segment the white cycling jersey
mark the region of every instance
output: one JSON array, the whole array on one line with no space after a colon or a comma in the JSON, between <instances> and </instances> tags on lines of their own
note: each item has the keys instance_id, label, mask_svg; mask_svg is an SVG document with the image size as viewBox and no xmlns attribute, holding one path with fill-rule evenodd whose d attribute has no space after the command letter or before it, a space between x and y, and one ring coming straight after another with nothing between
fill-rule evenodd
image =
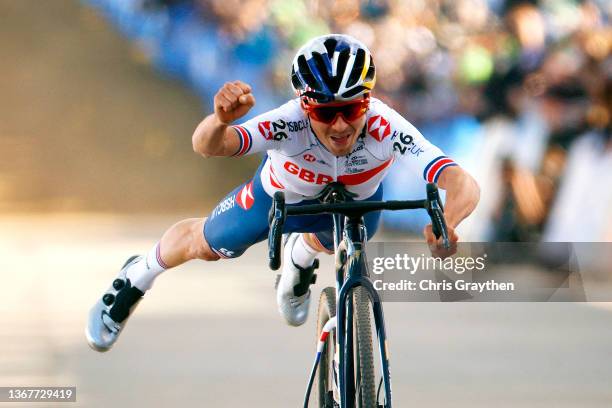
<instances>
[{"instance_id":1,"label":"white cycling jersey","mask_svg":"<svg viewBox=\"0 0 612 408\"><path fill-rule=\"evenodd\" d=\"M277 191L284 191L286 203L295 203L318 194L327 183L334 181L342 182L349 191L357 194L356 199L363 200L374 194L394 161L398 159L416 175L428 182L436 182L443 169L457 164L438 148L425 139L415 127L394 110L376 98L372 98L366 116L366 124L350 154L343 156L335 156L325 148L311 129L308 117L301 107L299 97L275 109L251 119L242 124L232 126L239 136L241 144L235 156L267 151L268 156L261 173L261 182L266 192L271 196Z\"/></svg>"}]
</instances>

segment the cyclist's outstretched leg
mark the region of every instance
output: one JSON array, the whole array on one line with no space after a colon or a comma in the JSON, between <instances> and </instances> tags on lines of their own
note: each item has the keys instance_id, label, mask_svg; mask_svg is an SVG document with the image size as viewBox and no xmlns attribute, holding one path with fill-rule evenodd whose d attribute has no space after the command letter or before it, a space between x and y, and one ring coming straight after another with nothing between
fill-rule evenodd
<instances>
[{"instance_id":1,"label":"cyclist's outstretched leg","mask_svg":"<svg viewBox=\"0 0 612 408\"><path fill-rule=\"evenodd\" d=\"M187 219L176 223L165 232L159 242L143 257L135 256L128 259L111 285L91 310L86 331L87 340L91 347L99 351L109 350L116 341L127 320L146 291L150 289L156 277L164 271L193 259L199 259L209 261L240 256L250 246L266 237L268 229L267 217L271 200L261 186L260 179L261 165L253 179L239 186L222 199L208 217Z\"/></svg>"},{"instance_id":2,"label":"cyclist's outstretched leg","mask_svg":"<svg viewBox=\"0 0 612 408\"><path fill-rule=\"evenodd\" d=\"M135 309L146 291L152 287L154 281L162 272L192 259L200 259L210 261L219 259L218 255L213 252L205 239L202 232L205 219L199 218L194 218L180 221L168 229L157 244L144 256L132 256L124 264L119 274L90 311L86 332L86 337L90 346L96 351L108 351L117 340L129 317Z\"/></svg>"}]
</instances>

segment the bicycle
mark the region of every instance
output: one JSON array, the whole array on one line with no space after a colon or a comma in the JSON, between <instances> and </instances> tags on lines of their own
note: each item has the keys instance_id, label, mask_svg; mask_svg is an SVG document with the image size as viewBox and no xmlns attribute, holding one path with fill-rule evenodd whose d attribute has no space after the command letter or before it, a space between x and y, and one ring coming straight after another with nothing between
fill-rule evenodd
<instances>
[{"instance_id":1,"label":"bicycle","mask_svg":"<svg viewBox=\"0 0 612 408\"><path fill-rule=\"evenodd\" d=\"M287 216L300 215L331 214L333 218L336 279L336 288L325 287L320 295L317 326L317 352L311 371L304 399L304 408L308 407L311 392L316 379L316 406L323 408L392 408L392 403L387 342L382 305L379 296L370 279L365 253L365 243L367 239L363 216L370 211L416 209L426 209L431 219L433 231L437 238L442 237L444 247L449 250L450 242L437 187L433 182L427 185L427 198L423 200L399 201L345 201L349 197L354 197L339 182L329 183L317 197L321 203L298 206L286 206L283 192L275 192L269 216L270 229L268 239L270 269L277 270L280 266L280 253L283 228ZM374 327L377 335L380 360L380 382L376 385L371 317L373 313ZM384 394L381 402L381 389L384 384Z\"/></svg>"}]
</instances>

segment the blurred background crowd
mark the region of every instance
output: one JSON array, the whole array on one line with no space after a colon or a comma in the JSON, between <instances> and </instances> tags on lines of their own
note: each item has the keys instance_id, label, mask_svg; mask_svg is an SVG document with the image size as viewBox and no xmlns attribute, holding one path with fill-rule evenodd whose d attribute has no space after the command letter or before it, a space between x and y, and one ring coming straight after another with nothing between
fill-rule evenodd
<instances>
[{"instance_id":1,"label":"blurred background crowd","mask_svg":"<svg viewBox=\"0 0 612 408\"><path fill-rule=\"evenodd\" d=\"M612 157L610 142L610 1L508 2L497 0L418 1L239 0L5 0L0 3L0 266L5 289L0 308L0 383L17 386L78 386L78 407L134 407L219 406L221 395L225 406L288 407L300 400L311 360L315 318L298 330L280 325L263 242L235 261L186 264L158 281L115 350L103 356L88 349L82 336L88 310L126 257L151 247L169 225L179 219L206 215L226 193L252 176L260 157L202 159L192 151L191 135L198 122L210 111L213 92L226 80L240 79L253 85L258 102L252 115L270 109L292 97L289 78L290 62L297 47L315 35L335 31L350 32L371 46L380 75L374 95L387 101L476 177L482 188L482 202L461 233L462 240L528 240L611 241ZM393 331L394 395L398 406L489 407L494 400L496 406L610 407L612 399L610 303L468 303L385 303L385 318ZM589 301L610 297L610 263L608 245L574 245L581 274L575 278ZM398 238L419 240L424 216L386 213L379 240L392 240L390 229L402 230ZM396 168L384 184L388 198L422 197L425 188L421 180ZM526 265L522 251L509 270L543 283L548 269ZM332 257L323 257L317 290L332 283ZM584 259L599 261L592 271Z\"/></svg>"},{"instance_id":2,"label":"blurred background crowd","mask_svg":"<svg viewBox=\"0 0 612 408\"><path fill-rule=\"evenodd\" d=\"M475 175L483 192L479 209L463 227L463 236L471 240L521 241L530 240L589 241L612 240L612 183L606 180L612 172L612 151L610 135L612 96L612 29L609 24L612 8L610 1L546 0L538 1L510 0L140 0L86 0L110 18L122 32L138 44L143 56L166 74L184 80L208 102L216 90L225 80L240 79L252 84L259 103L255 113L272 108L292 96L288 78L290 63L296 49L311 37L330 32L350 33L368 44L374 56L378 74L375 96L383 99L421 129L422 133ZM386 183L388 198L419 197L423 187L396 169ZM385 214L386 226L418 232L426 220L423 215Z\"/></svg>"},{"instance_id":3,"label":"blurred background crowd","mask_svg":"<svg viewBox=\"0 0 612 408\"><path fill-rule=\"evenodd\" d=\"M206 211L235 184L252 174L252 167L221 160L202 161L192 154L188 139L198 120L210 111L212 96L226 80L240 79L252 85L258 102L251 116L275 107L293 96L289 79L291 60L297 48L313 36L331 32L354 34L371 48L379 75L374 95L384 100L417 126L425 136L473 174L480 183L483 198L476 212L462 225L461 238L476 241L612 241L612 144L610 137L612 94L612 2L604 0L329 0L82 0L80 10L70 6L40 8L36 30L25 32L17 20L5 20L3 48L14 64L5 66L0 82L7 91L4 112L17 123L0 122L0 130L9 137L2 141L9 173L0 173L0 192L6 199L21 199L46 210L109 211L167 211L175 208ZM421 198L424 183L395 168L385 183L387 198ZM138 70L125 66L125 57L109 46L113 39L103 35L100 21L109 21L124 42L127 37L132 56L147 68ZM385 227L419 233L427 219L425 214L384 214ZM202 104L179 104L175 91L168 85L179 81L198 96ZM32 143L42 148L29 154L11 154ZM170 82L149 74L151 65ZM48 36L36 36L47 20ZM14 176L22 167L28 180ZM39 138L44 131L53 134L52 138ZM23 138L31 133L31 143Z\"/></svg>"}]
</instances>

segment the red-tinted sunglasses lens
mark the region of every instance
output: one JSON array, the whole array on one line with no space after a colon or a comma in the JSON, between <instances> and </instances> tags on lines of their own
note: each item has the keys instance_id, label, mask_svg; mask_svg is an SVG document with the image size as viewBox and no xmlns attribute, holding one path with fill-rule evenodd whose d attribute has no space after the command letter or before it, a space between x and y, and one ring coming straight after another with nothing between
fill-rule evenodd
<instances>
[{"instance_id":1,"label":"red-tinted sunglasses lens","mask_svg":"<svg viewBox=\"0 0 612 408\"><path fill-rule=\"evenodd\" d=\"M341 115L346 121L353 121L357 119L361 116L366 113L368 106L368 100L363 100L357 102L335 106L314 106L310 105L308 109L313 119L328 124L333 122L337 115Z\"/></svg>"}]
</instances>

